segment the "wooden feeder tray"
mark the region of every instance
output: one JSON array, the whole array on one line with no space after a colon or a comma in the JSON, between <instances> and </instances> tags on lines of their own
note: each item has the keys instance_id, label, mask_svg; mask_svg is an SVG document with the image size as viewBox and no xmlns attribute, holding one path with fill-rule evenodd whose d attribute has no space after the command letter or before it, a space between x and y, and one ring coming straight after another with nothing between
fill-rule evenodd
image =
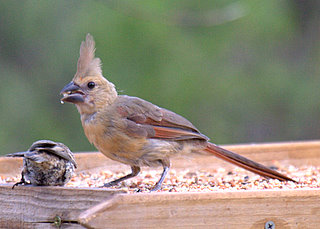
<instances>
[{"instance_id":1,"label":"wooden feeder tray","mask_svg":"<svg viewBox=\"0 0 320 229\"><path fill-rule=\"evenodd\" d=\"M175 193L140 193L130 194L117 190L94 188L48 187L29 187L19 186L12 190L12 184L1 184L0 189L0 228L155 228L252 228L319 228L320 218L320 188L285 190L235 191L193 192ZM274 160L282 164L298 166L307 165L320 166L320 141L309 141L307 142L299 142L222 146L224 147L266 165L271 165ZM118 170L126 167L108 159L100 153L77 153L76 158L78 165L77 172L98 170L105 167L111 170ZM176 170L190 167L195 170L216 167L229 168L233 166L211 156L198 155L192 160L182 160L178 158L172 160L172 167ZM1 157L0 162L0 175L10 175L15 176L20 173L22 163L21 159Z\"/></svg>"}]
</instances>

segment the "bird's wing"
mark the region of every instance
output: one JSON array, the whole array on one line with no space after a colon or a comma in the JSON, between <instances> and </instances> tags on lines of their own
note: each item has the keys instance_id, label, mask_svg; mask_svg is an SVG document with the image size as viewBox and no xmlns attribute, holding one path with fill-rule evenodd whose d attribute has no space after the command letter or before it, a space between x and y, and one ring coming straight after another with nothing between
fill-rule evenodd
<instances>
[{"instance_id":1,"label":"bird's wing","mask_svg":"<svg viewBox=\"0 0 320 229\"><path fill-rule=\"evenodd\" d=\"M47 155L43 153L40 153L36 151L32 151L34 152L27 152L24 157L27 159L28 159L37 163L42 163L46 161L48 161Z\"/></svg>"},{"instance_id":2,"label":"bird's wing","mask_svg":"<svg viewBox=\"0 0 320 229\"><path fill-rule=\"evenodd\" d=\"M77 168L77 164L73 156L67 149L63 149L61 148L57 145L56 145L51 148L47 147L41 147L43 148L38 147L37 150L39 152L43 152L51 154L63 159L64 159L70 162ZM60 144L62 143L57 143Z\"/></svg>"},{"instance_id":3,"label":"bird's wing","mask_svg":"<svg viewBox=\"0 0 320 229\"><path fill-rule=\"evenodd\" d=\"M127 125L127 131L135 135L144 136L150 138L154 138L170 140L185 140L192 139L209 140L206 136L200 133L199 131L193 124L183 117L175 113L155 105L142 99L135 97L123 96L119 96L116 108L118 113L124 118Z\"/></svg>"},{"instance_id":4,"label":"bird's wing","mask_svg":"<svg viewBox=\"0 0 320 229\"><path fill-rule=\"evenodd\" d=\"M77 168L77 164L75 160L73 155L71 154L71 150L70 152L66 149L63 150L63 151L60 149L51 148L53 149L43 149L43 150L51 153L72 163L75 167L76 168Z\"/></svg>"},{"instance_id":5,"label":"bird's wing","mask_svg":"<svg viewBox=\"0 0 320 229\"><path fill-rule=\"evenodd\" d=\"M148 102L141 99L126 96L122 98L123 101L117 104L117 112L123 117L127 124L127 131L132 134L136 134L140 136L144 136L149 138L153 138L169 140L184 140L195 139L207 141L209 139L200 133L190 122L181 116L162 108L160 108ZM253 172L266 177L282 180L295 181L290 178L270 169L265 166L248 159L242 156L226 150L208 142L207 146L204 150L213 154L217 157Z\"/></svg>"}]
</instances>

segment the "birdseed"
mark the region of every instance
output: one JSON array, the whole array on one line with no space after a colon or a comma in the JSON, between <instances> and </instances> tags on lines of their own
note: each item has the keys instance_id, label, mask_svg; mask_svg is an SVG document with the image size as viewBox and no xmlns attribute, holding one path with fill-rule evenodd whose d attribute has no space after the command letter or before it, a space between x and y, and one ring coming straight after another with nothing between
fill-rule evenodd
<instances>
[{"instance_id":1,"label":"birdseed","mask_svg":"<svg viewBox=\"0 0 320 229\"><path fill-rule=\"evenodd\" d=\"M221 168L214 169L209 172L205 170L200 170L196 171L191 169L179 170L171 169L163 183L162 188L158 192L205 192L227 190L231 191L244 190L254 190L279 189L284 190L293 189L320 188L320 167L312 166L303 166L301 167L289 166L278 169L278 171L299 182L297 183L289 181L282 182L276 179L266 179L240 168L227 169ZM86 187L100 187L104 184L128 174L131 171L121 172L113 172L109 170L103 170L99 172L77 172L65 186L77 188ZM160 170L144 170L137 176L122 182L113 187L108 187L108 189L115 189L130 193L139 192L147 192L151 190L160 177L162 171ZM0 183L15 183L20 181L21 176L9 177L0 175Z\"/></svg>"}]
</instances>

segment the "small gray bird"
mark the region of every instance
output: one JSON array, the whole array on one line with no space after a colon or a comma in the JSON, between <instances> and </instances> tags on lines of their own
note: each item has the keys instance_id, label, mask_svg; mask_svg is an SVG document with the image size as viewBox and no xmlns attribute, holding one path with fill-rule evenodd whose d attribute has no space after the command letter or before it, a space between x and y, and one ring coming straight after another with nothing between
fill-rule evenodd
<instances>
[{"instance_id":1,"label":"small gray bird","mask_svg":"<svg viewBox=\"0 0 320 229\"><path fill-rule=\"evenodd\" d=\"M61 143L55 142L48 140L40 140L33 143L29 149L25 152L19 152L6 155L9 157L23 157L23 165L22 176L21 181L13 185L12 189L16 186L22 184L26 185L45 186L62 186L66 184L71 178L77 165L74 158L73 154L68 147Z\"/></svg>"}]
</instances>

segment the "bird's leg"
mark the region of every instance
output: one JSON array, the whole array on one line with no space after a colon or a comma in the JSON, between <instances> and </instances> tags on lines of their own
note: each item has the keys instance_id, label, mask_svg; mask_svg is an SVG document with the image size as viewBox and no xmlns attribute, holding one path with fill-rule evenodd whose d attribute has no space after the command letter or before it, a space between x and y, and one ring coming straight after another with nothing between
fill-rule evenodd
<instances>
[{"instance_id":1,"label":"bird's leg","mask_svg":"<svg viewBox=\"0 0 320 229\"><path fill-rule=\"evenodd\" d=\"M140 167L136 166L131 166L131 168L132 172L129 174L125 176L115 180L107 183L102 186L103 187L110 187L115 185L119 183L120 182L133 177L137 176L140 172Z\"/></svg>"},{"instance_id":2,"label":"bird's leg","mask_svg":"<svg viewBox=\"0 0 320 229\"><path fill-rule=\"evenodd\" d=\"M14 187L20 185L21 184L25 184L25 181L21 179L22 180L16 183L12 186L12 189L14 189Z\"/></svg>"},{"instance_id":3,"label":"bird's leg","mask_svg":"<svg viewBox=\"0 0 320 229\"><path fill-rule=\"evenodd\" d=\"M163 182L170 168L170 161L168 160L162 160L161 163L163 166L163 171L159 180L156 184L150 191L155 191L160 190Z\"/></svg>"},{"instance_id":4,"label":"bird's leg","mask_svg":"<svg viewBox=\"0 0 320 229\"><path fill-rule=\"evenodd\" d=\"M163 171L159 180L156 184L151 190L152 191L156 191L161 189L161 186L169 170L169 167L165 166L163 167Z\"/></svg>"},{"instance_id":5,"label":"bird's leg","mask_svg":"<svg viewBox=\"0 0 320 229\"><path fill-rule=\"evenodd\" d=\"M12 186L12 189L14 189L14 187L19 185L22 184L26 184L24 177L24 174L22 170L21 174L22 176L20 181L16 183Z\"/></svg>"}]
</instances>

